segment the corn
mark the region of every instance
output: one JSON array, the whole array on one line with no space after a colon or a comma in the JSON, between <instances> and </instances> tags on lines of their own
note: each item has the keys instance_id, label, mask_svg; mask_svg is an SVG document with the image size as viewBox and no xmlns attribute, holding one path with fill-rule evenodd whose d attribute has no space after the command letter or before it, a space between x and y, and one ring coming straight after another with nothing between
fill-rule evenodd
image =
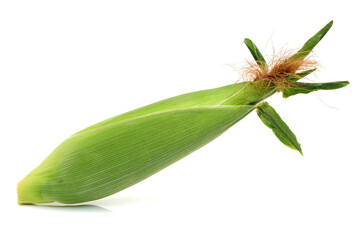
<instances>
[{"instance_id":1,"label":"corn","mask_svg":"<svg viewBox=\"0 0 360 240\"><path fill-rule=\"evenodd\" d=\"M322 89L335 89L345 86L348 82L319 83L315 86L296 82L301 78L313 72L315 68L298 73L292 72L285 77L287 83L281 85L271 82L255 80L233 84L218 88L190 93L167 99L114 117L89 127L71 136L58 146L42 163L19 182L17 187L19 204L34 204L55 202L68 204L79 203L99 199L118 192L143 180L205 145L220 135L251 112L256 109L261 120L274 131L275 135L286 145L302 153L300 146L295 136L270 105L261 101L278 91L283 91L283 96L286 97L300 93L305 93ZM331 27L331 21L305 44L301 50L286 61L303 59L321 39ZM257 47L249 39L245 39L245 43L263 71L268 71L268 66Z\"/></svg>"}]
</instances>

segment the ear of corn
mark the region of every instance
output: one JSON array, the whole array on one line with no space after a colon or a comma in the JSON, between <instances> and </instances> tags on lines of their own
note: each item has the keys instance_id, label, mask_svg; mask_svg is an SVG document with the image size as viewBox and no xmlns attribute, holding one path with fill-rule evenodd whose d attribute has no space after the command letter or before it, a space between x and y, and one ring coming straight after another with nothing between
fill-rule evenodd
<instances>
[{"instance_id":1,"label":"ear of corn","mask_svg":"<svg viewBox=\"0 0 360 240\"><path fill-rule=\"evenodd\" d=\"M98 199L115 193L144 179L209 142L256 108L255 105L225 105L224 101L230 101L234 99L243 102L258 102L264 97L247 83L238 83L218 88L185 94L164 100L114 117L91 126L73 135L57 147L43 162L18 184L18 200L20 204L57 202L64 203L76 203ZM234 94L238 90L253 93L246 98L241 94Z\"/></svg>"},{"instance_id":2,"label":"ear of corn","mask_svg":"<svg viewBox=\"0 0 360 240\"><path fill-rule=\"evenodd\" d=\"M71 136L62 143L36 168L18 183L18 203L23 204L46 203L54 202L65 203L79 203L99 199L115 193L141 181L203 146L217 137L256 108L260 118L266 126L270 127L278 138L286 145L301 152L301 148L294 135L271 106L266 103L259 103L277 91L285 91L275 86L263 86L261 81L253 81L234 84L218 88L185 94L171 98L119 115L86 128ZM303 57L316 45L331 26L331 22L307 42L296 57ZM250 39L245 39L245 43L258 64L264 68L268 67L264 58L254 43ZM286 94L291 95L327 88L328 86L302 85L301 91L296 86ZM295 82L315 70L309 70L287 77L291 81ZM344 85L334 84L338 87L342 87Z\"/></svg>"}]
</instances>

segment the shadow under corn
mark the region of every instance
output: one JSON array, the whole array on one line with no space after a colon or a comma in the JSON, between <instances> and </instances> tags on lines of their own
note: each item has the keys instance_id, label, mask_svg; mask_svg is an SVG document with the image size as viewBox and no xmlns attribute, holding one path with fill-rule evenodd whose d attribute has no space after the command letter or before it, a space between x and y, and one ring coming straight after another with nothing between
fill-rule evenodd
<instances>
[{"instance_id":1,"label":"shadow under corn","mask_svg":"<svg viewBox=\"0 0 360 240\"><path fill-rule=\"evenodd\" d=\"M52 211L59 212L92 212L107 213L111 213L111 211L107 208L96 205L88 204L71 205L55 204L40 204L38 205L20 205L20 207L36 209Z\"/></svg>"}]
</instances>

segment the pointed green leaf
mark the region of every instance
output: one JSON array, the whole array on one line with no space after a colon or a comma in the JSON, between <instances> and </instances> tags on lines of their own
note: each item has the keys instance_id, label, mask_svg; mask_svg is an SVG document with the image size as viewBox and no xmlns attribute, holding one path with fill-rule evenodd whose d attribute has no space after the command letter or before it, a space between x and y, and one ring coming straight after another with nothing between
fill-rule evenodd
<instances>
[{"instance_id":1,"label":"pointed green leaf","mask_svg":"<svg viewBox=\"0 0 360 240\"><path fill-rule=\"evenodd\" d=\"M334 21L330 21L330 22L312 37L309 39L297 53L291 57L289 58L292 59L304 59L313 49L320 41L326 34L332 26L333 22Z\"/></svg>"},{"instance_id":2,"label":"pointed green leaf","mask_svg":"<svg viewBox=\"0 0 360 240\"><path fill-rule=\"evenodd\" d=\"M264 124L272 130L276 136L282 143L291 148L297 150L302 154L302 151L300 145L297 140L295 135L277 113L267 102L265 102L258 105L257 109L257 113L260 118Z\"/></svg>"},{"instance_id":3,"label":"pointed green leaf","mask_svg":"<svg viewBox=\"0 0 360 240\"><path fill-rule=\"evenodd\" d=\"M254 58L257 63L257 64L266 69L268 68L268 66L265 59L258 48L257 47L250 39L246 38L245 37L244 42L248 48Z\"/></svg>"},{"instance_id":4,"label":"pointed green leaf","mask_svg":"<svg viewBox=\"0 0 360 240\"><path fill-rule=\"evenodd\" d=\"M294 76L290 76L286 78L287 80L295 82L305 77L310 74L316 70L316 68L308 70L298 73L297 72Z\"/></svg>"},{"instance_id":5,"label":"pointed green leaf","mask_svg":"<svg viewBox=\"0 0 360 240\"><path fill-rule=\"evenodd\" d=\"M283 97L286 98L300 93L305 94L316 91L321 90L331 90L338 89L344 87L350 83L347 81L337 81L337 82L317 83L304 83L300 82L295 85L283 90Z\"/></svg>"}]
</instances>

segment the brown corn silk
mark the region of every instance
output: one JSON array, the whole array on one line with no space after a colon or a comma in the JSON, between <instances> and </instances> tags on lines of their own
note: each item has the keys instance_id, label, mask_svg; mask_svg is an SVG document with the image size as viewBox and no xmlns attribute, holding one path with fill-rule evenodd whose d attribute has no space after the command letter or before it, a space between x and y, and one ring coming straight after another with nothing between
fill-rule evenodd
<instances>
[{"instance_id":1,"label":"brown corn silk","mask_svg":"<svg viewBox=\"0 0 360 240\"><path fill-rule=\"evenodd\" d=\"M244 81L248 81L253 82L252 86L266 92L272 88L275 88L279 90L286 91L289 87L293 86L297 86L296 82L295 82L288 77L298 77L297 72L302 72L310 70L315 68L319 66L319 62L308 57L303 59L296 58L292 58L294 55L290 49L285 51L281 51L277 54L273 56L267 68L262 64L255 62L246 61L246 65L242 69L242 77Z\"/></svg>"}]
</instances>

